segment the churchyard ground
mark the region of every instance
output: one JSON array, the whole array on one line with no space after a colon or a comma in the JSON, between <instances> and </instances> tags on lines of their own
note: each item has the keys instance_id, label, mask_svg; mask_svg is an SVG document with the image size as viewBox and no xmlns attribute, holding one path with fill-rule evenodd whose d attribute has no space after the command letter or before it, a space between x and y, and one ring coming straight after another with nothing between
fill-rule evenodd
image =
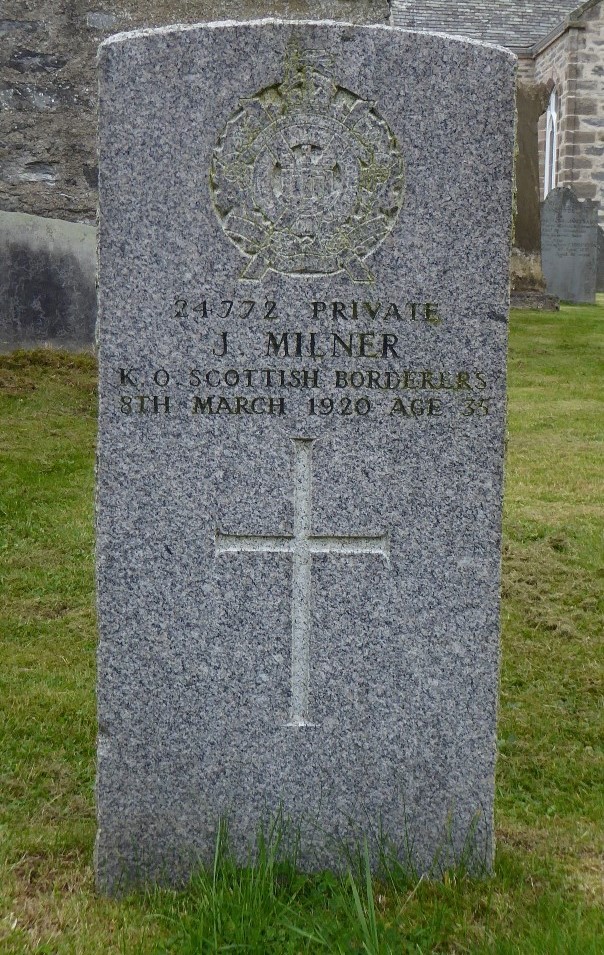
<instances>
[{"instance_id":1,"label":"churchyard ground","mask_svg":"<svg viewBox=\"0 0 604 955\"><path fill-rule=\"evenodd\" d=\"M496 815L498 842L494 878L481 882L452 871L440 883L418 882L394 872L368 883L361 868L346 877L302 875L266 856L254 871L236 871L223 853L213 871L200 875L187 892L136 894L114 902L97 897L93 885L95 701L95 621L93 583L93 499L97 372L93 358L42 351L0 357L0 549L2 666L0 670L0 951L8 953L181 953L229 951L265 953L342 952L597 954L604 936L603 648L602 643L602 375L601 358L604 306L592 307L563 307L560 314L514 313L511 320L508 438L504 526L503 647Z\"/></svg>"}]
</instances>

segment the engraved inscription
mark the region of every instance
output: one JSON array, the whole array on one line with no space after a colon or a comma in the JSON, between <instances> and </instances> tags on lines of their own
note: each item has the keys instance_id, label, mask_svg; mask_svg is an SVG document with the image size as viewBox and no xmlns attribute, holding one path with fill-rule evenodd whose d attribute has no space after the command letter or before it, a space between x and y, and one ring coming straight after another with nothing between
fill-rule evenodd
<instances>
[{"instance_id":1,"label":"engraved inscription","mask_svg":"<svg viewBox=\"0 0 604 955\"><path fill-rule=\"evenodd\" d=\"M321 50L301 50L292 45L286 52L282 81L240 101L238 108L219 137L210 172L210 187L217 216L226 234L250 259L240 278L259 281L269 269L284 273L320 275L346 271L354 282L373 282L373 276L364 259L381 243L396 222L404 198L404 163L393 132L372 104L336 83L333 77L333 57Z\"/></svg>"},{"instance_id":2,"label":"engraved inscription","mask_svg":"<svg viewBox=\"0 0 604 955\"><path fill-rule=\"evenodd\" d=\"M117 369L116 382L119 386L118 402L121 415L171 416L192 415L197 419L210 416L235 416L241 419L259 415L321 420L331 416L349 418L433 419L453 414L463 418L482 419L491 414L492 383L480 369L459 370L400 367L385 369L366 368L274 367L224 367L201 364L187 368L152 368L145 373L140 367L125 366ZM282 360L305 361L301 351L276 356ZM365 350L364 358L379 357ZM371 333L361 333L361 340L367 340ZM315 349L314 357L320 359L323 354ZM388 351L387 360L393 359L395 353ZM163 394L152 393L159 387ZM213 357L217 352L209 346Z\"/></svg>"},{"instance_id":3,"label":"engraved inscription","mask_svg":"<svg viewBox=\"0 0 604 955\"><path fill-rule=\"evenodd\" d=\"M322 323L343 321L378 320L425 322L432 326L437 326L443 323L438 304L431 302L408 302L364 301L354 300L346 302L336 301L315 301L300 303L300 316L303 320L311 318ZM195 300L190 304L186 297L175 298L172 319L192 319L198 325L201 318L216 318L225 319L230 317L244 320L257 317L274 320L279 318L279 306L277 302L269 299L263 300L245 300L224 299L216 303L206 300Z\"/></svg>"},{"instance_id":4,"label":"engraved inscription","mask_svg":"<svg viewBox=\"0 0 604 955\"><path fill-rule=\"evenodd\" d=\"M172 317L188 325L191 319L198 325L194 358L190 365L162 367L159 362L143 368L134 359L123 361L117 372L119 410L124 417L161 420L187 417L196 422L218 417L242 422L258 415L307 423L312 427L340 418L367 422L369 427L378 419L395 424L429 424L437 419L454 417L486 425L494 409L492 377L479 368L424 367L409 362L409 328L438 340L449 325L449 313L427 295L392 301L393 296L373 293L366 298L342 300L316 299L303 296L298 302L276 301L267 297L243 298L231 291L209 297L190 288L175 295Z\"/></svg>"},{"instance_id":5,"label":"engraved inscription","mask_svg":"<svg viewBox=\"0 0 604 955\"><path fill-rule=\"evenodd\" d=\"M385 532L368 535L317 535L312 533L312 451L313 439L298 438L293 440L295 452L294 465L294 507L293 534L268 535L228 534L216 531L215 547L217 555L248 553L291 554L293 559L291 627L291 697L289 726L300 727L311 725L309 709L311 632L311 579L312 557L315 553L344 556L375 555L389 561L390 545L389 534Z\"/></svg>"}]
</instances>

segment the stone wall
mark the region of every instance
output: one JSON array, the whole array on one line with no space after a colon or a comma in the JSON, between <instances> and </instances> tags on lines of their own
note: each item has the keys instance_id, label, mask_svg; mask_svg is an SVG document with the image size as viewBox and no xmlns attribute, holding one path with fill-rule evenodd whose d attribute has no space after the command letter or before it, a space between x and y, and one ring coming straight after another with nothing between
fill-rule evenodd
<instances>
[{"instance_id":1,"label":"stone wall","mask_svg":"<svg viewBox=\"0 0 604 955\"><path fill-rule=\"evenodd\" d=\"M99 43L111 33L172 23L271 16L339 19L360 22L388 22L389 0L120 0L4 0L0 15L0 209L86 223L94 222L96 211L96 121L97 99L96 54Z\"/></svg>"},{"instance_id":2,"label":"stone wall","mask_svg":"<svg viewBox=\"0 0 604 955\"><path fill-rule=\"evenodd\" d=\"M571 186L580 199L595 199L601 202L600 223L604 223L604 4L600 3L587 10L581 19L579 27L571 27L535 57L535 78L537 82L554 83L560 99L559 104L557 167L557 185ZM545 153L545 114L540 121L541 191L543 195L543 157Z\"/></svg>"},{"instance_id":3,"label":"stone wall","mask_svg":"<svg viewBox=\"0 0 604 955\"><path fill-rule=\"evenodd\" d=\"M535 77L535 63L533 58L519 55L518 61L517 74L518 82L527 85L533 84Z\"/></svg>"}]
</instances>

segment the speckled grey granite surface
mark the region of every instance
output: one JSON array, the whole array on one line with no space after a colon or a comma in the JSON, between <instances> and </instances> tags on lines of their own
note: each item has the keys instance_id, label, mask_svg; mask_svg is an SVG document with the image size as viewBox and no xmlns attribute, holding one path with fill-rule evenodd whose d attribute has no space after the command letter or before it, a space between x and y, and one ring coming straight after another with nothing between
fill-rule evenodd
<instances>
[{"instance_id":1,"label":"speckled grey granite surface","mask_svg":"<svg viewBox=\"0 0 604 955\"><path fill-rule=\"evenodd\" d=\"M98 457L99 734L97 876L100 889L114 892L131 880L179 881L212 852L219 818L228 817L235 852L244 860L260 823L281 808L302 834L302 862L308 866L341 865L347 847L368 834L373 852L380 841L422 869L470 849L475 867L491 864L498 662L501 517L515 58L496 47L389 28L265 21L164 29L113 37L100 48L100 427Z\"/></svg>"}]
</instances>

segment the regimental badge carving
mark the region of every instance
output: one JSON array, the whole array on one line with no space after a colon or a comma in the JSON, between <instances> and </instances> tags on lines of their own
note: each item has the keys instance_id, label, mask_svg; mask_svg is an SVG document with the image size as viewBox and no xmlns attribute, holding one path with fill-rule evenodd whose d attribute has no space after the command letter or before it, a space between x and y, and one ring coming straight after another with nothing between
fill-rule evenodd
<instances>
[{"instance_id":1,"label":"regimental badge carving","mask_svg":"<svg viewBox=\"0 0 604 955\"><path fill-rule=\"evenodd\" d=\"M332 75L333 57L324 51L300 50L291 45L286 52L282 81L240 101L239 107L222 131L215 149L210 174L210 187L217 215L226 234L249 259L240 278L259 281L269 269L282 273L325 275L345 270L354 282L373 282L373 275L364 259L376 249L393 227L404 200L404 162L392 130L371 103L336 83Z\"/></svg>"}]
</instances>

